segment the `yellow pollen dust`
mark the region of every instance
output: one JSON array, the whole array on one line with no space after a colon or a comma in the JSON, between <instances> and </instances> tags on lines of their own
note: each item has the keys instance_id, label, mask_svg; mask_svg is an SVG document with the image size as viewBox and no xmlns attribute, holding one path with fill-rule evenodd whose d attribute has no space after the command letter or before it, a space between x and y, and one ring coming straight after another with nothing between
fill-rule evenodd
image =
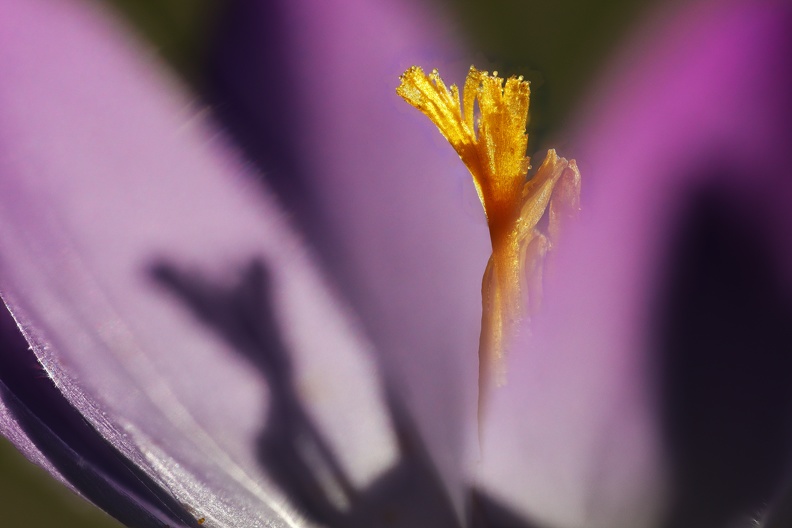
<instances>
[{"instance_id":1,"label":"yellow pollen dust","mask_svg":"<svg viewBox=\"0 0 792 528\"><path fill-rule=\"evenodd\" d=\"M526 132L530 92L529 83L521 77L502 78L471 66L463 88L461 105L457 85L445 86L436 69L428 75L414 65L401 76L397 94L428 117L454 148L471 173L487 219L492 245L492 253L483 277L482 292L483 308L479 355L480 402L490 386L505 384L505 358L508 346L518 328L537 311L541 299L542 275L545 257L557 241L563 223L579 211L580 174L574 161L558 157L554 150L549 150L544 161L532 177L527 177L530 161L526 154L528 136ZM478 116L474 109L477 101Z\"/></svg>"}]
</instances>

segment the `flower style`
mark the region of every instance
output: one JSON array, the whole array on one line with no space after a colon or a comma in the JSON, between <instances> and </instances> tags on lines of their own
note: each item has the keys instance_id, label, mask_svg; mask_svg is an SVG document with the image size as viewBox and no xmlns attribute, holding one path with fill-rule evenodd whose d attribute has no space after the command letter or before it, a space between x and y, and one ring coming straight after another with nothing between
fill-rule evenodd
<instances>
[{"instance_id":1,"label":"flower style","mask_svg":"<svg viewBox=\"0 0 792 528\"><path fill-rule=\"evenodd\" d=\"M491 75L471 66L461 95L456 85L447 88L435 69L428 77L419 67L411 67L402 76L397 93L429 118L453 147L470 172L485 214L492 244L492 252L484 276L482 289L483 309L479 357L479 410L492 384L505 384L505 357L506 349L516 330L526 325L530 314L537 311L540 303L543 264L549 248L557 242L563 223L579 210L580 176L574 160L560 159L552 148L536 172L529 177L530 159L526 154L530 84L521 77L511 77L504 82L495 72ZM547 216L547 234L538 225ZM474 111L477 103L480 113L477 120Z\"/></svg>"},{"instance_id":2,"label":"flower style","mask_svg":"<svg viewBox=\"0 0 792 528\"><path fill-rule=\"evenodd\" d=\"M776 399L768 384L786 363L775 351L788 341L790 258L788 201L792 192L785 152L790 140L789 7L780 2L700 2L669 13L624 57L570 134L586 183L582 216L565 234L544 285L543 306L514 345L508 384L492 394L476 446L476 355L480 312L479 281L489 253L484 220L466 211L457 182L467 182L452 150L439 148L392 93L395 76L415 61L454 71L452 38L409 6L360 0L335 5L305 0L280 5L292 78L271 64L252 27L273 14L254 2L226 45L240 63L219 65L220 91L234 98L223 111L242 145L246 129L272 141L272 166L302 179L277 188L282 205L196 107L91 4L69 0L12 0L0 4L0 288L38 363L8 324L0 364L0 429L29 459L130 526L456 526L467 521L477 526L723 526L778 498L766 519L783 527L782 476L777 457L787 455L783 434L763 436L764 450L722 425ZM705 363L696 382L732 398L727 367L732 361L752 391L723 408L695 391L684 393L704 410L659 405L665 378L654 374L660 356L691 366L688 355ZM762 420L737 422L763 426L789 417L781 410ZM746 459L763 471L729 473Z\"/></svg>"}]
</instances>

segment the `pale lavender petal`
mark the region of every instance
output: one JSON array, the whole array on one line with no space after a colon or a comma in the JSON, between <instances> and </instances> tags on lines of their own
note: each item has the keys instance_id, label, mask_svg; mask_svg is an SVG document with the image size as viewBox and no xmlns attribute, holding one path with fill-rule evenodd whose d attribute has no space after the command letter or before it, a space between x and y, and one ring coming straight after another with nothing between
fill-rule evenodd
<instances>
[{"instance_id":1,"label":"pale lavender petal","mask_svg":"<svg viewBox=\"0 0 792 528\"><path fill-rule=\"evenodd\" d=\"M656 395L658 359L649 356L659 348L655 315L669 278L674 238L701 191L722 193L736 218L747 218L757 240L770 239L777 258L789 258L792 185L787 155L790 143L790 14L787 3L730 1L687 4L663 15L638 34L594 101L584 124L574 131L578 146L562 154L578 158L584 182L583 214L559 246L545 292L543 311L525 332L510 359L509 384L494 395L484 434L484 453L479 475L484 487L522 512L556 525L574 527L634 527L655 525L662 502L663 475ZM786 259L787 298L791 267ZM712 490L700 490L699 501Z\"/></svg>"},{"instance_id":2,"label":"pale lavender petal","mask_svg":"<svg viewBox=\"0 0 792 528\"><path fill-rule=\"evenodd\" d=\"M448 82L462 83L471 60L449 51L453 41L447 28L437 17L410 2L362 0L329 3L311 0L276 2L244 2L228 32L225 52L222 56L219 107L232 110L237 127L257 131L264 137L293 134L295 151L289 160L284 152L269 153L269 161L277 157L286 194L298 193L295 207L335 277L352 300L413 416L459 505L459 469L462 465L465 423L475 419L475 401L481 277L490 251L486 226L469 177L458 157L425 118L395 95L399 75L412 64L439 69ZM261 46L274 40L271 33L261 36L261 27L281 27L282 60L277 60ZM274 114L289 116L277 131L255 121Z\"/></svg>"},{"instance_id":3,"label":"pale lavender petal","mask_svg":"<svg viewBox=\"0 0 792 528\"><path fill-rule=\"evenodd\" d=\"M321 459L323 446L328 446L352 487L363 488L395 462L396 446L369 346L348 321L346 308L329 293L314 265L270 197L249 185L251 178L202 116L156 66L139 60L135 47L120 29L95 12L95 5L63 0L18 0L0 4L0 224L0 288L46 373L60 392L111 447L195 519L205 516L210 526L300 526L308 524L266 458L275 435L289 432L267 427L285 393L305 413L301 427L314 426L323 440L308 446ZM4 429L28 454L36 455L15 431L13 421L4 419ZM328 469L308 464L306 471Z\"/></svg>"},{"instance_id":4,"label":"pale lavender petal","mask_svg":"<svg viewBox=\"0 0 792 528\"><path fill-rule=\"evenodd\" d=\"M113 446L96 432L56 388L30 350L10 314L4 309L0 314L0 338L3 345L3 353L0 358L0 432L31 460L50 472L55 478L129 526L160 526L169 522L178 524L193 519L168 493L157 486L142 472L127 462Z\"/></svg>"}]
</instances>

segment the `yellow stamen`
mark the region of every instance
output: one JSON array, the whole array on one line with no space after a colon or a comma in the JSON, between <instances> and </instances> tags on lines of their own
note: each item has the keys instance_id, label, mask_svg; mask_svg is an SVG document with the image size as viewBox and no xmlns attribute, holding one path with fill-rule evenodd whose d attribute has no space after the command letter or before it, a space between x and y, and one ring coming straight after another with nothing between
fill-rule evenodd
<instances>
[{"instance_id":1,"label":"yellow stamen","mask_svg":"<svg viewBox=\"0 0 792 528\"><path fill-rule=\"evenodd\" d=\"M461 105L459 89L454 85L447 89L436 69L427 75L416 65L403 73L397 93L431 120L454 148L471 173L487 219L492 245L492 253L484 275L482 288L483 310L479 354L481 399L491 384L505 384L505 357L508 344L521 323L537 311L540 302L544 257L556 241L564 220L575 215L579 207L580 175L574 160L568 161L550 150L536 173L529 180L530 159L526 156L527 138L526 128L530 94L529 83L521 77L512 77L506 80L471 67L464 86ZM547 228L540 228L539 224L549 207ZM477 130L474 121L474 107L477 100L479 113Z\"/></svg>"}]
</instances>

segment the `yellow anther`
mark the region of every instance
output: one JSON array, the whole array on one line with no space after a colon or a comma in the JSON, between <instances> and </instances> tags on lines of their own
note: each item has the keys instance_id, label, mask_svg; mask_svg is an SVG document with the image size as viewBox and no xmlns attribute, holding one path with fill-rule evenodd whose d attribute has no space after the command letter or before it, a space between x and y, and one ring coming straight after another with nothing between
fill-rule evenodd
<instances>
[{"instance_id":1,"label":"yellow anther","mask_svg":"<svg viewBox=\"0 0 792 528\"><path fill-rule=\"evenodd\" d=\"M461 105L458 86L446 87L435 69L428 76L415 65L402 74L397 93L431 120L454 148L471 173L487 219L492 245L492 253L484 275L482 288L483 310L479 353L480 369L480 392L482 396L491 384L499 385L505 382L505 356L508 345L520 323L537 311L540 302L544 257L556 241L561 223L579 209L580 175L574 160L568 161L550 150L536 173L529 179L530 160L526 155L528 137L526 131L530 93L529 83L521 77L512 77L506 80L471 67L464 85ZM540 229L539 224L549 207L550 213L546 229ZM476 128L474 109L478 102L478 120Z\"/></svg>"}]
</instances>

